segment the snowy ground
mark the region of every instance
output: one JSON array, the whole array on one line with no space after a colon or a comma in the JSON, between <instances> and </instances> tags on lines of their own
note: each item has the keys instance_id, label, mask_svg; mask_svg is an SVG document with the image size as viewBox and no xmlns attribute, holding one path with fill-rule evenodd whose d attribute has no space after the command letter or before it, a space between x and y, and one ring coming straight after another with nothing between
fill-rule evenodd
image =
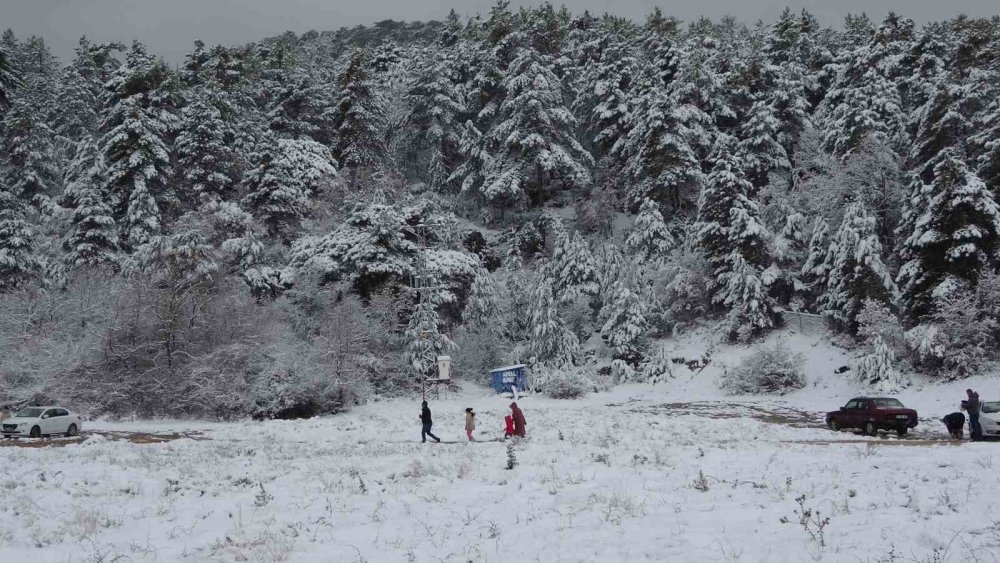
<instances>
[{"instance_id":1,"label":"snowy ground","mask_svg":"<svg viewBox=\"0 0 1000 563\"><path fill-rule=\"evenodd\" d=\"M782 398L731 398L714 388L714 371L737 359L740 349L717 351L711 367L696 375L681 366L670 386L625 386L575 402L529 397L521 399L530 437L515 448L517 467L507 470L507 445L497 440L508 401L466 384L464 393L432 400L437 432L448 444L419 444L418 401L389 401L367 405L343 416L310 420L233 423L161 422L92 423L104 433L64 447L0 449L0 561L690 561L999 561L1000 553L1000 443L956 443L945 439L938 417L953 410L965 386L978 384L984 397L997 395L1000 379L983 378L942 386L924 385L898 395L922 412L917 434L903 439L831 432L821 427L821 412L842 404L855 391L844 377L831 374L847 357L827 345L811 346L805 337L790 336L797 348L811 347L809 389ZM465 406L477 408L480 443L466 444L462 427ZM169 434L173 439L155 444L121 439L125 431ZM801 524L801 506L814 511L807 524Z\"/></svg>"}]
</instances>

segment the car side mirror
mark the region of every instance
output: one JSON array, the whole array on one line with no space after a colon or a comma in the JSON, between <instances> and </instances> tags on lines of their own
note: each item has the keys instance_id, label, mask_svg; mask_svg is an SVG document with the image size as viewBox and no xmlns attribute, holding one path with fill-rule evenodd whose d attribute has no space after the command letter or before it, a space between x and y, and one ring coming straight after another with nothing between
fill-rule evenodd
<instances>
[{"instance_id":1,"label":"car side mirror","mask_svg":"<svg viewBox=\"0 0 1000 563\"><path fill-rule=\"evenodd\" d=\"M45 419L49 418L49 415L47 414L45 414L41 416L41 419Z\"/></svg>"},{"instance_id":2,"label":"car side mirror","mask_svg":"<svg viewBox=\"0 0 1000 563\"><path fill-rule=\"evenodd\" d=\"M840 406L840 411L846 411L846 406L842 406L841 408Z\"/></svg>"}]
</instances>

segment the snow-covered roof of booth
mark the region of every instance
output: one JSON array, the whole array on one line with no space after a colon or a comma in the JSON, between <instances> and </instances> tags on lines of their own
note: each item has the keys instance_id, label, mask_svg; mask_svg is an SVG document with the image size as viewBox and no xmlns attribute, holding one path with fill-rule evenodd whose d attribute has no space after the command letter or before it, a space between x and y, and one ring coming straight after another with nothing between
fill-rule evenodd
<instances>
[{"instance_id":1,"label":"snow-covered roof of booth","mask_svg":"<svg viewBox=\"0 0 1000 563\"><path fill-rule=\"evenodd\" d=\"M515 364L517 365L505 366L507 367L498 368L491 370L490 369L490 373L508 371L515 369L526 367L526 364Z\"/></svg>"}]
</instances>

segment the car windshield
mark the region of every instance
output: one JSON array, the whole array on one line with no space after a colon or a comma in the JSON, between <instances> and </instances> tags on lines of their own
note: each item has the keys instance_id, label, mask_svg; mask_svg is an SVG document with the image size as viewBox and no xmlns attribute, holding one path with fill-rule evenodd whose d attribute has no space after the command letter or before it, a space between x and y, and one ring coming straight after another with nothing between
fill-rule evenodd
<instances>
[{"instance_id":1,"label":"car windshield","mask_svg":"<svg viewBox=\"0 0 1000 563\"><path fill-rule=\"evenodd\" d=\"M1000 401L993 401L991 402L986 402L982 403L981 408L981 413L1000 413Z\"/></svg>"},{"instance_id":2,"label":"car windshield","mask_svg":"<svg viewBox=\"0 0 1000 563\"><path fill-rule=\"evenodd\" d=\"M874 401L876 408L903 408L903 404L899 400L895 399L875 399Z\"/></svg>"},{"instance_id":3,"label":"car windshield","mask_svg":"<svg viewBox=\"0 0 1000 563\"><path fill-rule=\"evenodd\" d=\"M39 417L42 413L44 409L36 408L26 408L21 411L14 416L18 417L22 417L35 418Z\"/></svg>"}]
</instances>

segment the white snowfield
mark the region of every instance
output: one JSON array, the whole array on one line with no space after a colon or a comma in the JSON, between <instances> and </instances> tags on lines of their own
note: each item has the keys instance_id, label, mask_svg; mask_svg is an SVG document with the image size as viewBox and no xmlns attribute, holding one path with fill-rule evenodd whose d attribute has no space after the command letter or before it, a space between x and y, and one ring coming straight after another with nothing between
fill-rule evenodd
<instances>
[{"instance_id":1,"label":"white snowfield","mask_svg":"<svg viewBox=\"0 0 1000 563\"><path fill-rule=\"evenodd\" d=\"M938 418L955 409L966 386L978 387L984 399L998 391L1000 380L982 378L906 391L896 396L920 411L921 423L907 439L834 433L821 427L822 411L835 409L853 394L845 378L817 368L810 388L782 398L726 398L705 375L725 361L695 377L681 365L671 386L624 386L577 401L522 397L529 437L514 448L517 465L509 471L507 445L499 440L509 400L466 384L464 393L430 400L436 432L446 444L419 443L419 400L396 400L364 405L345 415L308 420L230 423L169 422L89 423L87 427L108 431L201 432L194 437L142 445L93 434L81 444L44 448L0 447L0 561L497 561L719 561L766 562L998 561L1000 550L1000 443L950 443ZM476 408L478 444L465 443L463 425L465 406Z\"/></svg>"}]
</instances>

